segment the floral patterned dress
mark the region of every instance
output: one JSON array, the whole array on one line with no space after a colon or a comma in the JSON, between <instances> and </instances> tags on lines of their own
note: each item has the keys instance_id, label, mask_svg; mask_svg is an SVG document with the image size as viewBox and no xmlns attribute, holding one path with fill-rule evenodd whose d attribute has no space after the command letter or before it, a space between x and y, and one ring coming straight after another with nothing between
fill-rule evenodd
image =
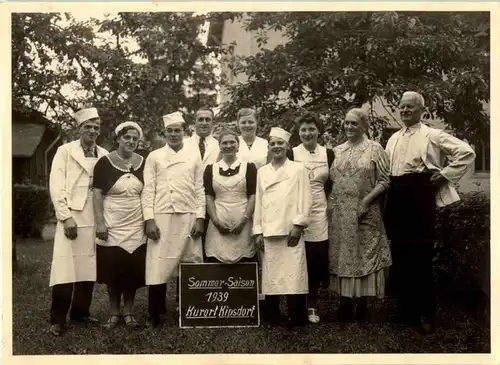
<instances>
[{"instance_id":1,"label":"floral patterned dress","mask_svg":"<svg viewBox=\"0 0 500 365\"><path fill-rule=\"evenodd\" d=\"M377 200L370 205L367 215L358 220L358 205L365 196L369 194L376 185L380 184L387 187L389 183L388 164L388 158L381 145L365 137L362 141L355 145L347 142L334 148L335 159L330 170L330 175L333 182L333 188L328 203L330 224L329 229L329 238L330 246L329 261L331 278L330 289L344 297L353 297L372 296L383 297L385 293L385 269L391 265L390 249L383 224L380 206Z\"/></svg>"}]
</instances>

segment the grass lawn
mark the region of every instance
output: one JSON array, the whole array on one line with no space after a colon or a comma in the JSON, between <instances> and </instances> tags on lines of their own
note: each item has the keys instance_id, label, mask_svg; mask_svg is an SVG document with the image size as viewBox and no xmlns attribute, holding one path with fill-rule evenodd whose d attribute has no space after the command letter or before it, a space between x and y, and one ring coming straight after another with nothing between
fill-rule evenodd
<instances>
[{"instance_id":1,"label":"grass lawn","mask_svg":"<svg viewBox=\"0 0 500 365\"><path fill-rule=\"evenodd\" d=\"M435 335L422 337L414 329L396 326L385 322L386 312L380 304L372 309L372 322L365 327L353 323L343 330L332 318L338 301L325 295L320 302L320 313L324 319L322 323L291 331L278 327L270 328L214 329L179 329L174 309L174 294L170 289L168 295L169 312L166 324L159 330L148 330L130 331L123 327L108 331L98 326L89 328L70 328L63 337L56 338L47 333L50 302L49 277L52 248L52 242L21 240L17 244L19 267L13 278L13 355L72 354L176 354L215 353L484 353L490 352L490 341L489 328L484 328L456 303L448 303L438 310L438 329ZM108 313L108 303L104 285L96 285L91 313L105 323ZM137 294L136 307L136 319L143 324L146 319L146 291L143 287ZM383 306L391 306L390 301Z\"/></svg>"}]
</instances>

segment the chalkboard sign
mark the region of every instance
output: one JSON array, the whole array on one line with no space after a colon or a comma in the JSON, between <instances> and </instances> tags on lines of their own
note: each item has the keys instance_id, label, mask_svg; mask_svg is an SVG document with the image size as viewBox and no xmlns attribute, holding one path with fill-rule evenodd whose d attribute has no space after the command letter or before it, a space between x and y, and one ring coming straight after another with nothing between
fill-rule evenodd
<instances>
[{"instance_id":1,"label":"chalkboard sign","mask_svg":"<svg viewBox=\"0 0 500 365\"><path fill-rule=\"evenodd\" d=\"M212 263L194 264L182 263L179 268L180 288L179 310L180 328L205 327L258 327L260 323L259 309L257 263L222 264Z\"/></svg>"}]
</instances>

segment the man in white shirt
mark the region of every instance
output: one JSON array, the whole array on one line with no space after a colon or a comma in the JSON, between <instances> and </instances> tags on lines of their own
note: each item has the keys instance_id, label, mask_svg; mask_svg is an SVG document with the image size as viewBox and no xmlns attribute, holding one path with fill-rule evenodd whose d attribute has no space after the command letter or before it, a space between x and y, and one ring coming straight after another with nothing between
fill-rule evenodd
<instances>
[{"instance_id":1,"label":"man in white shirt","mask_svg":"<svg viewBox=\"0 0 500 365\"><path fill-rule=\"evenodd\" d=\"M146 223L146 234L149 239L147 245L146 270L146 283L149 287L148 307L149 317L147 327L157 327L161 321L161 317L166 311L166 283L173 277L177 276L177 270L180 262L203 262L201 236L204 231L205 207L205 197L203 185L203 169L201 160L199 155L193 154L191 149L187 148L184 143L184 121L181 112L177 112L164 116L165 132L167 142L165 146L150 153L146 160L144 171L144 187L142 193L142 202L144 219Z\"/></svg>"},{"instance_id":2,"label":"man in white shirt","mask_svg":"<svg viewBox=\"0 0 500 365\"><path fill-rule=\"evenodd\" d=\"M398 299L398 312L397 321L407 324L418 325L424 334L432 333L434 329L435 310L435 300L433 292L433 283L432 264L435 234L436 207L448 205L460 199L453 186L467 171L474 161L475 153L468 144L440 130L428 127L421 122L421 116L425 111L424 98L416 92L405 92L400 102L400 114L405 126L389 138L386 148L390 161L390 170L391 178L386 207L386 223L387 233L391 243L393 261L392 274ZM444 167L445 157L449 163Z\"/></svg>"},{"instance_id":3,"label":"man in white shirt","mask_svg":"<svg viewBox=\"0 0 500 365\"><path fill-rule=\"evenodd\" d=\"M203 168L205 169L207 165L215 163L219 158L220 151L219 149L218 142L212 135L214 119L214 114L211 109L203 107L197 110L195 114L195 133L190 137L186 139L186 146L198 152L203 164Z\"/></svg>"}]
</instances>

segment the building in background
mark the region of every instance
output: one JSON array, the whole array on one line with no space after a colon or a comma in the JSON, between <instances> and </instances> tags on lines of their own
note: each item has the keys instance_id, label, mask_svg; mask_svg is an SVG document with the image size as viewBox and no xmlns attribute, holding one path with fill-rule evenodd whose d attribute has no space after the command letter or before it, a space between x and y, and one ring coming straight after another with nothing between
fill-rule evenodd
<instances>
[{"instance_id":1,"label":"building in background","mask_svg":"<svg viewBox=\"0 0 500 365\"><path fill-rule=\"evenodd\" d=\"M58 147L63 143L59 126L45 118L40 112L32 110L12 110L12 175L13 183L30 183L44 186L48 186L51 164Z\"/></svg>"},{"instance_id":2,"label":"building in background","mask_svg":"<svg viewBox=\"0 0 500 365\"><path fill-rule=\"evenodd\" d=\"M228 20L222 22L211 24L209 37L208 38L209 45L227 45L234 44L234 50L232 55L228 55L220 59L220 66L221 72L225 77L229 85L233 85L246 82L247 78L245 74L233 75L230 66L233 61L234 57L243 57L255 55L260 51L257 41L257 32L245 30L244 23L248 16L244 15L242 19L232 21ZM460 182L459 187L459 191L464 192L471 192L480 191L490 195L490 140L486 141L467 141L472 145L475 150L477 155L474 168L470 170ZM393 115L379 103L374 103L375 112L380 116L387 116L389 120L389 124L383 133L380 142L384 145L390 135L402 127L402 123L397 115ZM268 41L264 48L271 49L286 42L286 38L278 31L271 30L267 32ZM425 122L430 126L442 129L446 129L446 124L438 120L429 119ZM230 102L230 98L225 88L223 86L220 90L219 100L222 104ZM279 96L281 100L286 100L288 94L283 93ZM489 104L485 104L485 110L490 116Z\"/></svg>"}]
</instances>

